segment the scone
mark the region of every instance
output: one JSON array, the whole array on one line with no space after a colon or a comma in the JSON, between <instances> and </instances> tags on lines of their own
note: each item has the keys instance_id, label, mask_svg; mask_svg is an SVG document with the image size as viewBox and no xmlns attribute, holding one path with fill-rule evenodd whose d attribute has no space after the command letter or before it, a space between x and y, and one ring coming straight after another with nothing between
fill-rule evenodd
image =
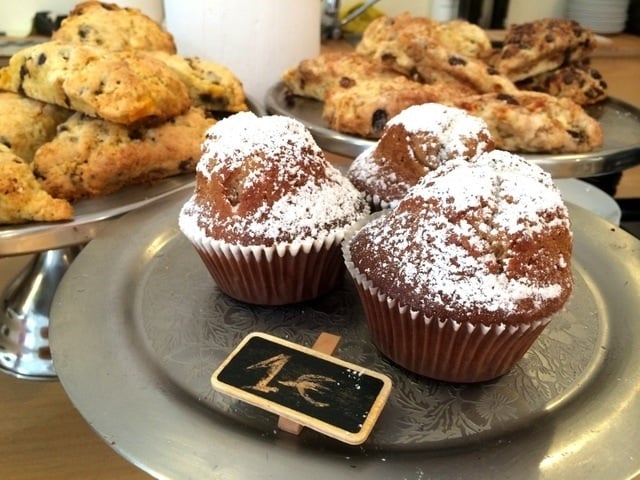
<instances>
[{"instance_id":1,"label":"scone","mask_svg":"<svg viewBox=\"0 0 640 480\"><path fill-rule=\"evenodd\" d=\"M345 276L340 246L345 230L369 213L363 197L340 172L327 161L308 130L297 120L279 115L259 117L250 112L241 112L222 120L208 131L197 168L195 193L182 207L178 220L180 229L192 243L221 291L238 300L254 304L275 305L311 300L333 289Z\"/></svg>"},{"instance_id":2,"label":"scone","mask_svg":"<svg viewBox=\"0 0 640 480\"><path fill-rule=\"evenodd\" d=\"M400 72L410 76L415 69L416 63L416 56L407 51L407 45L417 39L425 50L419 53L421 57L429 54L427 49L434 45L438 45L452 54L466 58L474 58L479 59L488 56L492 50L491 43L486 33L480 27L463 20L458 20L442 23L425 16L414 16L408 13L404 13L393 17L380 17L371 22L363 33L362 38L355 48L357 52L375 59L391 66Z\"/></svg>"},{"instance_id":3,"label":"scone","mask_svg":"<svg viewBox=\"0 0 640 480\"><path fill-rule=\"evenodd\" d=\"M348 87L339 86L330 88L326 93L322 112L323 120L334 130L373 139L380 137L387 122L393 117L409 106L431 102L450 104L454 103L457 98L471 94L471 91L461 86L447 83L441 83L432 85L419 83L402 76L398 76L392 81L378 79L362 80Z\"/></svg>"},{"instance_id":4,"label":"scone","mask_svg":"<svg viewBox=\"0 0 640 480\"><path fill-rule=\"evenodd\" d=\"M100 46L112 50L146 50L153 51L158 50L176 54L176 46L172 35L163 29L162 26L136 8L128 7L120 7L114 3L110 3L95 1L88 1L77 4L63 21L58 29L54 31L51 39L63 43Z\"/></svg>"},{"instance_id":5,"label":"scone","mask_svg":"<svg viewBox=\"0 0 640 480\"><path fill-rule=\"evenodd\" d=\"M38 149L33 162L33 171L43 188L55 197L74 201L84 198L104 196L128 185L144 183L187 172L193 172L200 155L200 147L206 131L215 121L206 117L201 109L192 107L188 112L158 126L150 128L131 128L76 113L60 126L56 137Z\"/></svg>"},{"instance_id":6,"label":"scone","mask_svg":"<svg viewBox=\"0 0 640 480\"><path fill-rule=\"evenodd\" d=\"M455 102L455 106L463 109L472 115L482 118L488 125L497 148L514 152L549 153L569 153L588 152L602 145L603 140L601 126L597 121L586 113L582 107L567 98L558 98L544 93L528 91L521 91L509 94L487 94L468 97Z\"/></svg>"},{"instance_id":7,"label":"scone","mask_svg":"<svg viewBox=\"0 0 640 480\"><path fill-rule=\"evenodd\" d=\"M34 154L38 147L55 137L57 126L68 118L73 112L67 109L35 100L12 92L0 92L0 143L11 149L13 153L27 163L31 162Z\"/></svg>"},{"instance_id":8,"label":"scone","mask_svg":"<svg viewBox=\"0 0 640 480\"><path fill-rule=\"evenodd\" d=\"M530 90L542 92L558 97L568 98L580 105L588 105L597 103L607 98L607 84L598 70L591 67L589 59L584 59L548 72L541 73L517 83L518 88L525 90Z\"/></svg>"},{"instance_id":9,"label":"scone","mask_svg":"<svg viewBox=\"0 0 640 480\"><path fill-rule=\"evenodd\" d=\"M379 141L356 157L349 167L347 176L357 189L364 193L373 211L396 206L406 193L413 186L428 172L451 160L458 159L473 161L481 154L493 149L494 143L486 123L480 119L467 114L464 110L435 103L427 103L412 106L402 111L388 122Z\"/></svg>"},{"instance_id":10,"label":"scone","mask_svg":"<svg viewBox=\"0 0 640 480\"><path fill-rule=\"evenodd\" d=\"M500 53L496 60L495 65L499 72L515 82L546 72L553 70L568 63L582 59L595 49L597 43L594 33L574 20L553 18L545 18L526 23L511 25L507 30Z\"/></svg>"},{"instance_id":11,"label":"scone","mask_svg":"<svg viewBox=\"0 0 640 480\"><path fill-rule=\"evenodd\" d=\"M573 287L571 264L572 236L568 211L550 176L534 164L507 152L494 150L480 156L476 161L453 160L426 174L395 208L348 234L342 246L348 270L356 284L374 344L392 361L414 373L449 382L478 382L493 379L508 372L522 357L569 298Z\"/></svg>"},{"instance_id":12,"label":"scone","mask_svg":"<svg viewBox=\"0 0 640 480\"><path fill-rule=\"evenodd\" d=\"M182 113L191 105L187 88L174 72L162 62L141 52L131 51L114 52L95 46L66 44L52 41L35 45L18 51L10 58L9 65L0 70L0 89L19 93L34 99L53 104L124 125L157 124Z\"/></svg>"},{"instance_id":13,"label":"scone","mask_svg":"<svg viewBox=\"0 0 640 480\"><path fill-rule=\"evenodd\" d=\"M331 88L338 86L345 88L351 87L361 81L376 79L391 81L398 77L398 72L367 56L352 52L329 52L310 59L303 59L298 65L287 70L282 76L281 80L292 94L315 99L320 101L324 100L326 92Z\"/></svg>"},{"instance_id":14,"label":"scone","mask_svg":"<svg viewBox=\"0 0 640 480\"><path fill-rule=\"evenodd\" d=\"M148 53L160 60L175 72L187 87L192 106L202 108L208 115L216 118L231 113L235 113L248 110L245 93L241 82L230 69L217 63L196 57L184 57L159 51Z\"/></svg>"},{"instance_id":15,"label":"scone","mask_svg":"<svg viewBox=\"0 0 640 480\"><path fill-rule=\"evenodd\" d=\"M17 224L35 221L42 222L52 222L72 219L74 214L73 208L70 203L65 200L52 198L40 185L35 178L29 165L17 156L8 148L0 143L0 224Z\"/></svg>"}]
</instances>

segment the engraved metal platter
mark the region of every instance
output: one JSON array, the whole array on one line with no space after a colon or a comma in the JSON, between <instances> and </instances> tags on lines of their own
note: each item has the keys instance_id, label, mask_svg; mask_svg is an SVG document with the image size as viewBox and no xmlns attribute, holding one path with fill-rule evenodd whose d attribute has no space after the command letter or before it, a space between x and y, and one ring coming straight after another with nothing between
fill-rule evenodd
<instances>
[{"instance_id":1,"label":"engraved metal platter","mask_svg":"<svg viewBox=\"0 0 640 480\"><path fill-rule=\"evenodd\" d=\"M195 174L189 173L157 181L148 185L137 185L127 187L107 196L78 201L74 205L74 217L71 221L29 223L18 225L0 225L0 257L12 255L19 255L83 244L93 239L104 225L106 221L138 208L183 189L192 188L195 182Z\"/></svg>"},{"instance_id":2,"label":"engraved metal platter","mask_svg":"<svg viewBox=\"0 0 640 480\"><path fill-rule=\"evenodd\" d=\"M565 309L557 315L521 361L507 374L490 382L464 385L434 381L411 374L382 357L371 342L356 291L348 277L333 292L313 301L282 307L251 306L231 299L219 291L190 243L177 228L178 213L189 194L182 191L122 217L84 248L61 281L52 305L50 335L53 358L60 381L78 410L101 437L122 456L156 478L311 479L541 478L628 479L640 474L640 317L640 241L583 208L570 205L575 241L573 262L576 287ZM342 336L334 355L392 377L392 393L369 438L361 446L349 446L306 428L298 437L277 429L277 416L212 390L209 376L249 332L262 331L309 347L322 331Z\"/></svg>"},{"instance_id":3,"label":"engraved metal platter","mask_svg":"<svg viewBox=\"0 0 640 480\"><path fill-rule=\"evenodd\" d=\"M610 98L598 104L587 107L586 111L600 122L603 132L603 146L589 153L571 154L521 154L526 158L536 163L556 178L586 177L618 172L640 163L640 109L623 101L614 98ZM282 82L278 82L267 91L265 103L268 113L290 116L299 120L308 128L321 148L338 155L354 158L365 149L374 144L373 140L338 132L329 128L322 116L323 103L316 100L287 94L286 88Z\"/></svg>"}]
</instances>

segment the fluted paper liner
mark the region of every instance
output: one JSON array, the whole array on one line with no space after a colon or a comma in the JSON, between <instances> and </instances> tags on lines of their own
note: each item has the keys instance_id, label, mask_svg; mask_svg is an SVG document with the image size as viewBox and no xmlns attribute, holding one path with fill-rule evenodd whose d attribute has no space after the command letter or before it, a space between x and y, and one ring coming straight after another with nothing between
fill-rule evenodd
<instances>
[{"instance_id":1,"label":"fluted paper liner","mask_svg":"<svg viewBox=\"0 0 640 480\"><path fill-rule=\"evenodd\" d=\"M454 321L447 318L430 318L401 304L378 289L353 264L349 249L349 243L357 231L358 226L346 233L342 246L345 265L357 288L362 304L373 342L384 355L397 364L414 373L438 380L460 383L479 382L496 378L508 372L525 354L549 322L551 318L515 325L497 324L488 326L480 323Z\"/></svg>"},{"instance_id":2,"label":"fluted paper liner","mask_svg":"<svg viewBox=\"0 0 640 480\"><path fill-rule=\"evenodd\" d=\"M344 229L338 229L322 237L268 246L263 245L249 246L235 245L209 238L201 234L185 233L195 248L219 288L228 295L243 302L261 305L282 305L310 300L330 291L343 279L345 269L340 249L340 245L344 235Z\"/></svg>"}]
</instances>

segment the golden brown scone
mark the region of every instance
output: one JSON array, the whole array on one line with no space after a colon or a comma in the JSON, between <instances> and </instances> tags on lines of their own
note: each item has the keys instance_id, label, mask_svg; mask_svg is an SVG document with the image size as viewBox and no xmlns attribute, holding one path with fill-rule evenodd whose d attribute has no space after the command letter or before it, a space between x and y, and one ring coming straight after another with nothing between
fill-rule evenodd
<instances>
[{"instance_id":1,"label":"golden brown scone","mask_svg":"<svg viewBox=\"0 0 640 480\"><path fill-rule=\"evenodd\" d=\"M157 124L186 111L190 104L187 88L174 72L162 62L142 52L132 51L115 52L94 46L65 44L51 41L35 45L18 51L11 58L8 65L0 70L0 89L16 92L38 100L57 105L124 125L145 124Z\"/></svg>"},{"instance_id":2,"label":"golden brown scone","mask_svg":"<svg viewBox=\"0 0 640 480\"><path fill-rule=\"evenodd\" d=\"M393 80L398 76L398 72L367 56L352 52L329 52L310 59L302 60L297 66L286 70L281 79L285 85L293 94L316 99L322 101L328 89L336 86L349 87L362 80L381 79Z\"/></svg>"},{"instance_id":3,"label":"golden brown scone","mask_svg":"<svg viewBox=\"0 0 640 480\"><path fill-rule=\"evenodd\" d=\"M8 148L0 143L0 224L17 224L35 221L48 222L67 220L72 219L74 214L73 207L65 200L52 198L40 185L35 178L29 165L17 156Z\"/></svg>"},{"instance_id":4,"label":"golden brown scone","mask_svg":"<svg viewBox=\"0 0 640 480\"><path fill-rule=\"evenodd\" d=\"M566 98L558 98L544 93L522 91L510 94L486 94L469 97L457 101L455 105L484 120L488 125L497 148L514 152L551 153L571 153L588 152L602 145L602 131L598 122L587 114L580 105Z\"/></svg>"},{"instance_id":5,"label":"golden brown scone","mask_svg":"<svg viewBox=\"0 0 640 480\"><path fill-rule=\"evenodd\" d=\"M435 45L439 46L451 54L468 58L483 58L491 54L492 49L490 40L485 31L476 25L463 20L458 20L442 23L426 17L412 15L407 12L393 17L380 17L375 20L365 29L361 40L356 47L357 52L383 62L405 75L410 75L415 71L416 60L429 54L428 49ZM408 52L406 47L416 41L425 50L421 52Z\"/></svg>"},{"instance_id":6,"label":"golden brown scone","mask_svg":"<svg viewBox=\"0 0 640 480\"><path fill-rule=\"evenodd\" d=\"M27 163L31 162L33 155L38 147L55 136L57 126L68 118L74 112L54 105L45 103L11 92L0 92L0 142L9 148L19 157Z\"/></svg>"},{"instance_id":7,"label":"golden brown scone","mask_svg":"<svg viewBox=\"0 0 640 480\"><path fill-rule=\"evenodd\" d=\"M38 149L33 162L34 174L46 191L56 197L74 201L82 198L104 196L128 185L143 183L187 172L193 171L200 155L200 147L206 131L216 120L206 118L202 109L193 107L184 114L153 128L131 128L76 113L60 126L56 137Z\"/></svg>"},{"instance_id":8,"label":"golden brown scone","mask_svg":"<svg viewBox=\"0 0 640 480\"><path fill-rule=\"evenodd\" d=\"M465 91L445 83L433 85L423 84L411 80L403 76L397 76L395 80L391 81L377 79L361 81L348 88L338 87L332 87L326 93L323 111L323 119L328 123L329 127L337 131L361 136L367 138L379 138L387 122L393 117L409 106L430 102L451 104L462 95L468 95L470 91Z\"/></svg>"},{"instance_id":9,"label":"golden brown scone","mask_svg":"<svg viewBox=\"0 0 640 480\"><path fill-rule=\"evenodd\" d=\"M148 53L160 60L173 70L183 82L187 86L192 106L203 108L207 114L215 117L221 114L234 113L248 110L245 93L241 82L229 68L214 62L195 57L184 57L159 51Z\"/></svg>"},{"instance_id":10,"label":"golden brown scone","mask_svg":"<svg viewBox=\"0 0 640 480\"><path fill-rule=\"evenodd\" d=\"M599 102L607 98L607 84L598 70L591 67L589 59L585 59L560 68L534 76L517 83L520 89L544 92L554 96L568 98L581 105L587 105Z\"/></svg>"},{"instance_id":11,"label":"golden brown scone","mask_svg":"<svg viewBox=\"0 0 640 480\"><path fill-rule=\"evenodd\" d=\"M136 8L128 7L120 7L116 4L96 1L88 1L77 4L62 22L59 29L53 32L51 39L66 43L89 45L95 45L112 50L159 50L171 53L176 53L176 46L172 35L163 29L161 25Z\"/></svg>"},{"instance_id":12,"label":"golden brown scone","mask_svg":"<svg viewBox=\"0 0 640 480\"><path fill-rule=\"evenodd\" d=\"M557 68L568 63L582 59L595 49L597 42L594 33L573 20L568 19L546 18L527 23L512 25L508 28L500 53L495 64L499 72L514 81L519 81Z\"/></svg>"},{"instance_id":13,"label":"golden brown scone","mask_svg":"<svg viewBox=\"0 0 640 480\"><path fill-rule=\"evenodd\" d=\"M443 81L452 82L464 85L478 93L508 93L517 91L516 85L504 76L499 74L497 70L481 60L469 57L465 57L443 47L427 38L413 38L408 39L404 48L408 55L414 59L416 72L428 83Z\"/></svg>"}]
</instances>

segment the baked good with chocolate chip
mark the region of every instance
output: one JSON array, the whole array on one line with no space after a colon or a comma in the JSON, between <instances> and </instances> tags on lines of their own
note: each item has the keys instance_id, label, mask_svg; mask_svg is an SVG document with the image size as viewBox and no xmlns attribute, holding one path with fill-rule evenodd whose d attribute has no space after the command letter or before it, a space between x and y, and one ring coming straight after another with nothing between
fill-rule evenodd
<instances>
[{"instance_id":1,"label":"baked good with chocolate chip","mask_svg":"<svg viewBox=\"0 0 640 480\"><path fill-rule=\"evenodd\" d=\"M37 181L29 165L3 144L0 144L0 224L20 224L34 221L43 222L52 222L72 219L74 214L73 208L70 203L62 199L55 199L45 191Z\"/></svg>"},{"instance_id":2,"label":"baked good with chocolate chip","mask_svg":"<svg viewBox=\"0 0 640 480\"><path fill-rule=\"evenodd\" d=\"M211 116L216 117L248 110L245 93L241 82L229 68L215 62L195 57L184 57L159 51L148 53L161 61L174 71L187 87L192 106L202 108Z\"/></svg>"},{"instance_id":3,"label":"baked good with chocolate chip","mask_svg":"<svg viewBox=\"0 0 640 480\"><path fill-rule=\"evenodd\" d=\"M343 252L348 271L356 283L373 342L388 359L415 373L448 382L476 382L489 380L505 374L518 362L568 300L573 289L571 261L573 247L569 213L550 175L534 164L507 152L495 150L479 156L474 162L454 159L427 173L393 209L348 234L343 243Z\"/></svg>"},{"instance_id":4,"label":"baked good with chocolate chip","mask_svg":"<svg viewBox=\"0 0 640 480\"><path fill-rule=\"evenodd\" d=\"M0 89L16 92L37 100L53 104L124 125L157 124L184 112L190 107L190 101L187 88L174 72L162 62L142 52L132 51L109 51L97 46L65 44L51 41L35 45L18 51L10 58L9 65L0 70Z\"/></svg>"},{"instance_id":5,"label":"baked good with chocolate chip","mask_svg":"<svg viewBox=\"0 0 640 480\"><path fill-rule=\"evenodd\" d=\"M96 1L86 1L76 5L62 22L60 26L52 35L52 40L64 43L99 46L112 50L146 50L153 51L158 50L176 54L176 47L173 37L158 23L146 15L139 9L131 7L121 7L116 4Z\"/></svg>"},{"instance_id":6,"label":"baked good with chocolate chip","mask_svg":"<svg viewBox=\"0 0 640 480\"><path fill-rule=\"evenodd\" d=\"M296 66L285 71L281 79L289 91L293 94L322 101L328 89L338 86L345 88L352 86L361 81L376 79L392 81L399 76L397 72L367 56L352 52L331 52L323 53L316 57L303 60Z\"/></svg>"},{"instance_id":7,"label":"baked good with chocolate chip","mask_svg":"<svg viewBox=\"0 0 640 480\"><path fill-rule=\"evenodd\" d=\"M418 83L403 76L398 76L392 81L376 79L360 81L354 85L346 88L340 87L333 87L328 90L325 97L322 115L329 127L337 131L361 136L367 138L378 138L382 135L384 127L390 119L409 106L430 102L451 104L461 96L468 95L474 92L445 82L432 85Z\"/></svg>"},{"instance_id":8,"label":"baked good with chocolate chip","mask_svg":"<svg viewBox=\"0 0 640 480\"><path fill-rule=\"evenodd\" d=\"M544 92L554 96L568 98L580 105L587 105L599 102L607 98L607 84L598 70L592 67L588 58L560 68L531 77L516 84L520 89Z\"/></svg>"},{"instance_id":9,"label":"baked good with chocolate chip","mask_svg":"<svg viewBox=\"0 0 640 480\"><path fill-rule=\"evenodd\" d=\"M572 153L587 152L601 146L603 141L601 126L596 120L587 114L581 106L567 98L559 98L544 93L528 91L520 91L509 94L487 94L472 96L458 100L455 105L473 115L481 118L487 123L497 148L514 152L551 153Z\"/></svg>"},{"instance_id":10,"label":"baked good with chocolate chip","mask_svg":"<svg viewBox=\"0 0 640 480\"><path fill-rule=\"evenodd\" d=\"M568 63L583 59L595 49L597 42L595 36L591 30L570 19L546 18L525 23L511 25L507 30L501 50L496 60L495 66L499 72L515 82L546 72L556 69Z\"/></svg>"},{"instance_id":11,"label":"baked good with chocolate chip","mask_svg":"<svg viewBox=\"0 0 640 480\"><path fill-rule=\"evenodd\" d=\"M232 297L245 302L271 305L292 303L313 299L333 289L345 276L340 246L345 230L368 214L368 207L363 197L339 171L329 163L308 130L298 120L278 115L259 117L250 112L241 112L220 121L208 131L197 168L195 193L182 207L178 220L180 229L193 244L221 290Z\"/></svg>"},{"instance_id":12,"label":"baked good with chocolate chip","mask_svg":"<svg viewBox=\"0 0 640 480\"><path fill-rule=\"evenodd\" d=\"M56 137L38 149L33 160L33 170L41 185L53 196L74 201L84 198L104 196L114 192L125 186L149 182L187 172L193 172L200 155L200 146L207 130L216 120L206 118L202 109L192 108L185 113L155 127L127 127L76 113L60 126Z\"/></svg>"},{"instance_id":13,"label":"baked good with chocolate chip","mask_svg":"<svg viewBox=\"0 0 640 480\"><path fill-rule=\"evenodd\" d=\"M426 173L453 159L464 159L471 162L481 154L493 149L494 143L486 123L482 120L469 114L463 110L435 103L427 103L412 106L402 111L388 122L380 139L377 143L356 157L349 167L347 176L354 186L364 193L374 211L389 207L393 208Z\"/></svg>"},{"instance_id":14,"label":"baked good with chocolate chip","mask_svg":"<svg viewBox=\"0 0 640 480\"><path fill-rule=\"evenodd\" d=\"M19 157L27 163L31 162L34 154L38 147L55 137L57 126L68 118L73 112L69 110L50 104L31 99L13 92L0 92L0 143L8 147Z\"/></svg>"},{"instance_id":15,"label":"baked good with chocolate chip","mask_svg":"<svg viewBox=\"0 0 640 480\"><path fill-rule=\"evenodd\" d=\"M483 58L490 54L492 49L491 44L486 32L478 26L463 20L442 23L425 16L414 16L408 13L403 13L394 17L383 16L372 21L363 33L362 37L356 48L357 52L375 59L389 66L406 75L412 75L416 64L416 55L407 51L407 45L419 39L424 50L420 53L420 58L429 54L429 49L437 45L443 48L452 54L466 58Z\"/></svg>"}]
</instances>

